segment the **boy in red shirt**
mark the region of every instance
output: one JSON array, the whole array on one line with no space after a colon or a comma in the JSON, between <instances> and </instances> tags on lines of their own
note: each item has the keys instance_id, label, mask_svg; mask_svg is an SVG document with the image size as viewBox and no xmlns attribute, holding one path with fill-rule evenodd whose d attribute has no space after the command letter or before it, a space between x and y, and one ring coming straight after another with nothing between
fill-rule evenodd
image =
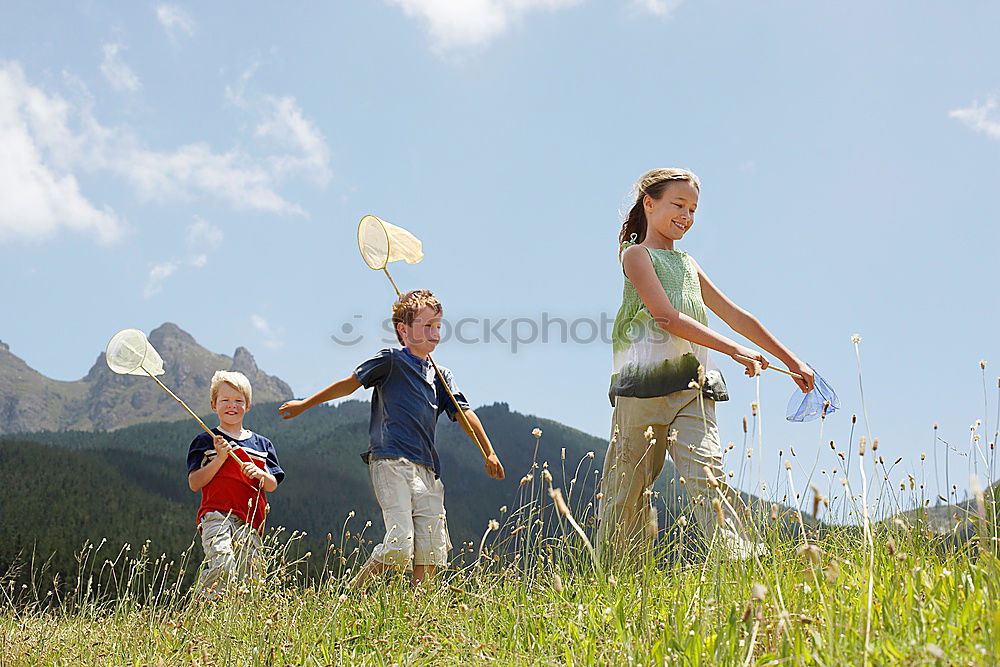
<instances>
[{"instance_id":1,"label":"boy in red shirt","mask_svg":"<svg viewBox=\"0 0 1000 667\"><path fill-rule=\"evenodd\" d=\"M202 431L191 443L187 457L189 486L194 491L201 491L202 497L196 520L201 536L205 559L200 583L203 594L210 597L224 590L229 580L237 576L245 576L260 559L261 535L267 511L266 492L274 492L284 476L272 444L268 439L243 428L243 418L250 408L252 389L246 376L239 372L219 371L213 375L210 391L211 408L219 416L219 426L213 430L214 438ZM239 465L229 454L231 450L243 462Z\"/></svg>"}]
</instances>

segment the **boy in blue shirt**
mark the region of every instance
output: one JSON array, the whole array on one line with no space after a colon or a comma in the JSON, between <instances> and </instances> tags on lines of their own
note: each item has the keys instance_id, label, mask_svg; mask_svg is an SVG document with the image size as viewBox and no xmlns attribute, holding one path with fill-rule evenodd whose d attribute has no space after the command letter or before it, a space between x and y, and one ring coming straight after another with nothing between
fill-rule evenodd
<instances>
[{"instance_id":1,"label":"boy in blue shirt","mask_svg":"<svg viewBox=\"0 0 1000 667\"><path fill-rule=\"evenodd\" d=\"M385 537L353 580L351 586L362 586L372 577L392 568L405 569L412 563L411 583L416 586L448 562L449 541L444 504L444 491L434 439L437 418L442 411L456 422L458 411L428 358L440 341L442 305L429 290L415 290L402 295L393 306L393 325L402 349L384 349L357 367L353 374L306 399L285 402L278 410L284 419L289 419L316 405L349 395L361 387L373 388L369 450L361 457L368 463L373 489L385 521ZM449 370L439 367L468 422L468 426L483 445L486 456L485 472L495 479L503 479L504 472L481 423L456 385Z\"/></svg>"}]
</instances>

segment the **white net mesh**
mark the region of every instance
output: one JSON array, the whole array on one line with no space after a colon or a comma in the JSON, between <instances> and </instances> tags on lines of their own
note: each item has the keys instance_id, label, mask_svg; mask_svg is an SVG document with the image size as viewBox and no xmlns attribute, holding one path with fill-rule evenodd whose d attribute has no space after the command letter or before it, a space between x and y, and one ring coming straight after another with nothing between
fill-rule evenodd
<instances>
[{"instance_id":1,"label":"white net mesh","mask_svg":"<svg viewBox=\"0 0 1000 667\"><path fill-rule=\"evenodd\" d=\"M390 262L403 260L410 264L419 262L423 257L421 242L405 229L384 221L372 215L367 215L359 222L358 233L359 249L366 264L372 269L381 270Z\"/></svg>"},{"instance_id":2,"label":"white net mesh","mask_svg":"<svg viewBox=\"0 0 1000 667\"><path fill-rule=\"evenodd\" d=\"M106 361L110 369L116 374L141 375L160 375L164 373L163 362L159 355L147 339L144 333L136 329L125 329L115 334L110 340L106 349Z\"/></svg>"}]
</instances>

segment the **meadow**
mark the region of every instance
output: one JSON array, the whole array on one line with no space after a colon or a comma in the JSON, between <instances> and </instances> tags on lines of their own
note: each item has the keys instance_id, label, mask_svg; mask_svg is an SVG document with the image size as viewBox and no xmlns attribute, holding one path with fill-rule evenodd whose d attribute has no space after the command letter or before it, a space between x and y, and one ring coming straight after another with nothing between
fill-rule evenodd
<instances>
[{"instance_id":1,"label":"meadow","mask_svg":"<svg viewBox=\"0 0 1000 667\"><path fill-rule=\"evenodd\" d=\"M47 576L44 562L23 561L0 579L0 656L3 664L242 665L300 664L443 665L489 664L740 665L990 665L1000 663L1000 581L996 486L982 490L974 478L969 502L944 504L929 496L920 476L900 475L879 455L877 441L853 434L847 449L821 445L815 458L785 452L768 499L754 498L745 518L747 531L768 547L762 556L736 562L699 535L690 511L673 514L653 552L600 561L592 548L597 487L583 483L592 472L594 452L578 460L535 460L521 476L517 502L483 518L482 537L455 546L453 564L430 584L412 590L402 574L389 575L361 592L346 585L371 548L370 525L349 513L336 531L309 540L320 550L303 553L303 534L274 529L267 536L267 572L208 602L191 592L188 583L202 556L196 544L180 554L157 554L147 545L88 544L79 549L74 576ZM992 472L996 447L973 436L968 453ZM752 465L756 420L745 428L739 483ZM863 488L851 488L843 472L853 464ZM673 479L664 493L683 495L682 480ZM817 481L797 490L793 471ZM913 469L926 471L923 453Z\"/></svg>"}]
</instances>

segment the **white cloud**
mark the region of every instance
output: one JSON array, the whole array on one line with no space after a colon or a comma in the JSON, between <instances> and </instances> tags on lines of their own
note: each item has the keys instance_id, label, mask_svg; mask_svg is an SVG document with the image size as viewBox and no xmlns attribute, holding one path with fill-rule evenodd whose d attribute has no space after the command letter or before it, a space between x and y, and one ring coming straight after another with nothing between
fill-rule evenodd
<instances>
[{"instance_id":1,"label":"white cloud","mask_svg":"<svg viewBox=\"0 0 1000 667\"><path fill-rule=\"evenodd\" d=\"M580 0L387 0L392 4L400 7L406 15L421 19L427 24L429 32L436 49L447 52L458 49L484 45L507 30L511 23L530 11L543 10L552 11L579 4Z\"/></svg>"},{"instance_id":2,"label":"white cloud","mask_svg":"<svg viewBox=\"0 0 1000 667\"><path fill-rule=\"evenodd\" d=\"M200 269L207 265L209 253L215 250L221 245L225 235L221 229L196 215L193 223L186 228L184 234L184 240L188 256L182 259L173 259L156 264L151 268L144 291L144 297L149 298L162 291L164 282L181 268L187 266Z\"/></svg>"},{"instance_id":3,"label":"white cloud","mask_svg":"<svg viewBox=\"0 0 1000 667\"><path fill-rule=\"evenodd\" d=\"M194 22L190 15L181 8L175 5L162 4L156 7L156 13L157 19L172 39L176 40L178 35L182 33L188 37L193 36L195 27Z\"/></svg>"},{"instance_id":4,"label":"white cloud","mask_svg":"<svg viewBox=\"0 0 1000 667\"><path fill-rule=\"evenodd\" d=\"M649 13L664 19L670 18L675 10L685 1L683 0L631 0L630 7L637 10Z\"/></svg>"},{"instance_id":5,"label":"white cloud","mask_svg":"<svg viewBox=\"0 0 1000 667\"><path fill-rule=\"evenodd\" d=\"M224 235L220 228L209 223L199 216L195 215L195 222L187 228L185 235L188 248L193 250L212 251L216 249L221 245Z\"/></svg>"},{"instance_id":6,"label":"white cloud","mask_svg":"<svg viewBox=\"0 0 1000 667\"><path fill-rule=\"evenodd\" d=\"M281 347L282 343L279 339L283 333L283 329L272 327L268 321L260 315L252 314L250 319L251 325L265 336L264 345L270 348L276 348Z\"/></svg>"},{"instance_id":7,"label":"white cloud","mask_svg":"<svg viewBox=\"0 0 1000 667\"><path fill-rule=\"evenodd\" d=\"M151 149L129 126L104 126L94 117L93 98L79 80L69 77L68 87L73 93L73 102L29 84L19 64L0 62L0 183L0 242L15 237L42 239L51 237L61 227L93 232L104 243L118 238L123 225L112 209L93 205L81 192L80 174L109 174L131 185L138 198L157 201L186 201L202 198L221 200L235 209L271 213L305 215L305 211L276 192L279 185L290 177L303 175L322 186L330 179L329 150L323 135L292 98L262 98L252 154L243 148L219 152L202 140L167 149Z\"/></svg>"},{"instance_id":8,"label":"white cloud","mask_svg":"<svg viewBox=\"0 0 1000 667\"><path fill-rule=\"evenodd\" d=\"M255 136L272 139L280 146L291 152L271 159L274 169L278 173L302 171L320 185L326 185L331 175L329 166L330 152L324 136L312 122L305 116L293 97L274 98L269 96L265 99L271 107L270 111L255 129Z\"/></svg>"},{"instance_id":9,"label":"white cloud","mask_svg":"<svg viewBox=\"0 0 1000 667\"><path fill-rule=\"evenodd\" d=\"M1000 102L997 97L990 95L984 104L974 103L968 108L953 110L949 112L949 116L957 119L976 131L982 132L991 138L1000 140Z\"/></svg>"},{"instance_id":10,"label":"white cloud","mask_svg":"<svg viewBox=\"0 0 1000 667\"><path fill-rule=\"evenodd\" d=\"M135 73L118 57L123 48L120 44L103 44L102 49L104 57L100 67L101 72L115 90L120 91L137 92L141 87L141 82Z\"/></svg>"},{"instance_id":11,"label":"white cloud","mask_svg":"<svg viewBox=\"0 0 1000 667\"><path fill-rule=\"evenodd\" d=\"M99 242L109 243L119 239L123 228L122 221L110 207L96 207L82 193L77 178L68 169L63 154L77 150L79 141L66 127L70 109L68 104L58 96L48 94L28 84L18 63L0 63L0 147L0 243L12 239L39 241L51 238L63 229L93 234Z\"/></svg>"},{"instance_id":12,"label":"white cloud","mask_svg":"<svg viewBox=\"0 0 1000 667\"><path fill-rule=\"evenodd\" d=\"M175 261L167 261L155 265L151 268L144 291L144 297L149 298L160 292L164 281L176 272L180 265Z\"/></svg>"}]
</instances>

